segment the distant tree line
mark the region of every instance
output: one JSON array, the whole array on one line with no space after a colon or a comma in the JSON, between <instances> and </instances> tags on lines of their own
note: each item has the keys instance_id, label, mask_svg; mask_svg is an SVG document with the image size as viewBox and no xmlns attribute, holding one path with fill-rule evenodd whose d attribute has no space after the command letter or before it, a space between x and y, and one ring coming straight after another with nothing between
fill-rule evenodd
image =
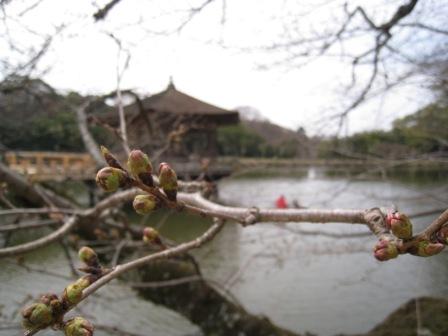
<instances>
[{"instance_id":1,"label":"distant tree line","mask_svg":"<svg viewBox=\"0 0 448 336\"><path fill-rule=\"evenodd\" d=\"M300 156L300 143L292 137L283 141L276 145L271 144L249 127L243 124L223 127L218 128L218 134L217 138L219 155L228 156L251 157L262 157L271 158L275 157L282 158L291 158Z\"/></svg>"},{"instance_id":2,"label":"distant tree line","mask_svg":"<svg viewBox=\"0 0 448 336\"><path fill-rule=\"evenodd\" d=\"M426 153L437 154L448 153L448 133L447 129L448 119L448 105L441 103L433 103L408 116L401 118L395 120L391 131L374 131L358 133L354 135L340 139L328 139L320 142L319 149L319 155L326 158L345 157L352 155L360 155L368 157L395 158L393 159L406 158Z\"/></svg>"},{"instance_id":3,"label":"distant tree line","mask_svg":"<svg viewBox=\"0 0 448 336\"><path fill-rule=\"evenodd\" d=\"M36 150L84 152L85 148L78 129L74 108L82 103L87 98L73 92L65 94L60 94L40 79L32 79L24 83L22 77L8 79L0 84L0 113L1 117L0 128L0 142L2 148L16 150ZM104 143L109 143L109 137L106 131L98 127L92 127L91 132Z\"/></svg>"}]
</instances>

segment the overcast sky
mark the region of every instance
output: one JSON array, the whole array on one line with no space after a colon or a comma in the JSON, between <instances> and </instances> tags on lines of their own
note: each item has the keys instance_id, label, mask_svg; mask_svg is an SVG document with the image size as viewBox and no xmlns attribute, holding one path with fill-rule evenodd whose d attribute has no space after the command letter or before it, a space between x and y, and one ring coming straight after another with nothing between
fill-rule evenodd
<instances>
[{"instance_id":1,"label":"overcast sky","mask_svg":"<svg viewBox=\"0 0 448 336\"><path fill-rule=\"evenodd\" d=\"M299 29L307 31L326 24L340 8L340 1L310 0L306 1L228 0L224 12L222 0L217 0L187 24L181 32L167 35L158 33L178 27L186 17L185 2L195 6L203 1L122 0L104 22L94 23L92 14L107 1L75 1L45 0L30 11L23 13L34 1L15 0L6 8L8 17L18 19L9 21L11 36L25 48L39 40L28 28L36 32L51 34L57 25L65 24L65 28L56 36L49 52L41 64L40 69L50 69L43 78L51 85L61 90L74 90L84 93L105 93L116 89L116 69L123 66L127 53L118 54L117 43L106 34L111 32L121 40L131 55L129 66L122 79L121 88L133 88L144 94L156 93L164 89L172 76L178 89L198 98L230 110L239 106L251 106L259 110L262 115L274 122L293 129L302 126L311 134L321 131L322 117L341 110L346 103L340 89L345 77L350 77L350 67L336 57L321 58L300 68L291 63L281 66L270 66L277 60L278 54L257 50L256 46L271 45L291 32L284 27L291 24L291 12L300 23ZM417 85L396 88L386 95L380 95L351 114L346 131L350 132L389 127L394 118L413 112L420 106L430 101L430 96ZM401 1L383 1L353 1L364 3L379 20L388 17ZM4 38L0 48L7 50L8 46ZM260 71L260 65L264 65L266 69ZM361 72L361 79L368 73Z\"/></svg>"}]
</instances>

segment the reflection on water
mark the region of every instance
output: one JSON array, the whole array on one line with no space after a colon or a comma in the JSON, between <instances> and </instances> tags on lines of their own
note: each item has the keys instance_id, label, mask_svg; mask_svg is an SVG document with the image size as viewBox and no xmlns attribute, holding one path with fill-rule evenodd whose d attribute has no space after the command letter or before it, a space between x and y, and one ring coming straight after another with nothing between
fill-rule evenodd
<instances>
[{"instance_id":1,"label":"reflection on water","mask_svg":"<svg viewBox=\"0 0 448 336\"><path fill-rule=\"evenodd\" d=\"M410 298L426 295L440 297L448 297L448 252L428 259L406 256L384 263L377 262L370 251L376 240L372 237L342 238L335 239L327 236L302 234L311 230L344 233L366 232L362 225L324 224L288 224L280 225L262 224L243 229L230 223L212 243L195 252L205 276L220 283L220 287L230 291L250 312L265 315L283 327L300 332L309 331L323 336L336 334L365 332L384 319L388 314ZM305 206L315 207L366 208L380 205L389 206L393 203L401 210L410 213L446 206L448 198L448 189L443 181L433 179L417 185L405 182L365 181L352 181L339 177L329 178L315 170L300 177L283 178L265 177L229 179L220 183L220 196L226 202L250 206L271 207L281 192L290 203L295 199ZM198 334L197 328L175 313L136 298L130 289L115 285L104 288L95 299L80 307L84 315L95 317L100 324L120 325L124 330L154 335L177 335ZM43 274L33 275L32 284L26 270L0 259L0 293L3 317L10 317L18 305L28 294L37 295L51 288L62 290L67 280ZM169 216L162 226L162 233L177 241L189 239L204 229L208 224L193 218L185 220ZM69 274L62 252L55 245L27 257L27 264L36 267L45 261L45 268L61 274ZM418 231L436 216L429 216L416 219L415 226ZM157 218L148 218L149 222L161 224L165 214L161 213ZM0 335L21 335L13 331L0 331ZM98 335L107 335L98 331Z\"/></svg>"}]
</instances>

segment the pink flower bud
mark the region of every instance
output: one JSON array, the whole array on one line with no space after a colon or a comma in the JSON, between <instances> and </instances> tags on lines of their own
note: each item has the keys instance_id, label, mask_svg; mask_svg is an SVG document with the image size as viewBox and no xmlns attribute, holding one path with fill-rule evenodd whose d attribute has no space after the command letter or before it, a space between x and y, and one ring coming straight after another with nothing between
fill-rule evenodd
<instances>
[{"instance_id":1,"label":"pink flower bud","mask_svg":"<svg viewBox=\"0 0 448 336\"><path fill-rule=\"evenodd\" d=\"M64 328L64 332L66 336L92 336L94 332L94 328L92 324L87 320L81 317L76 317L74 318L69 320L65 323Z\"/></svg>"},{"instance_id":2,"label":"pink flower bud","mask_svg":"<svg viewBox=\"0 0 448 336\"><path fill-rule=\"evenodd\" d=\"M133 205L135 211L139 214L144 215L149 213L157 209L158 205L158 200L154 195L148 194L144 194L146 195L138 195L134 198Z\"/></svg>"},{"instance_id":3,"label":"pink flower bud","mask_svg":"<svg viewBox=\"0 0 448 336\"><path fill-rule=\"evenodd\" d=\"M177 191L178 189L177 176L174 170L166 163L161 163L159 166L159 182L160 186L170 200L175 201L176 199Z\"/></svg>"},{"instance_id":4,"label":"pink flower bud","mask_svg":"<svg viewBox=\"0 0 448 336\"><path fill-rule=\"evenodd\" d=\"M394 235L398 238L403 239L408 239L412 238L412 223L406 215L399 212L393 212L387 214L386 221L386 227L391 230Z\"/></svg>"},{"instance_id":5,"label":"pink flower bud","mask_svg":"<svg viewBox=\"0 0 448 336\"><path fill-rule=\"evenodd\" d=\"M394 241L387 239L382 239L375 245L374 250L374 255L376 259L380 261L384 261L392 259L397 257L398 255L398 250L395 241Z\"/></svg>"},{"instance_id":6,"label":"pink flower bud","mask_svg":"<svg viewBox=\"0 0 448 336\"><path fill-rule=\"evenodd\" d=\"M96 178L96 182L103 190L107 192L111 192L116 191L120 187L124 187L128 183L129 179L126 172L120 169L111 167L105 167L98 171Z\"/></svg>"}]
</instances>

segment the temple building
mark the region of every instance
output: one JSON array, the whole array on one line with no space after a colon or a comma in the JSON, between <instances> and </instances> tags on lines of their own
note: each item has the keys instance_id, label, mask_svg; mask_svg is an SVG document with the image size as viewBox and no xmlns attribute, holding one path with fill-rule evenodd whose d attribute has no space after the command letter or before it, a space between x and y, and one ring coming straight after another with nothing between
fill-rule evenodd
<instances>
[{"instance_id":1,"label":"temple building","mask_svg":"<svg viewBox=\"0 0 448 336\"><path fill-rule=\"evenodd\" d=\"M135 102L124 109L127 127L128 139L131 148L139 148L150 153L161 153L165 159L170 158L192 160L207 157L211 158L217 155L217 127L225 125L239 124L239 115L237 111L227 110L202 101L177 90L171 81L167 88L159 93ZM113 126L118 127L117 111L113 111L106 120Z\"/></svg>"}]
</instances>

